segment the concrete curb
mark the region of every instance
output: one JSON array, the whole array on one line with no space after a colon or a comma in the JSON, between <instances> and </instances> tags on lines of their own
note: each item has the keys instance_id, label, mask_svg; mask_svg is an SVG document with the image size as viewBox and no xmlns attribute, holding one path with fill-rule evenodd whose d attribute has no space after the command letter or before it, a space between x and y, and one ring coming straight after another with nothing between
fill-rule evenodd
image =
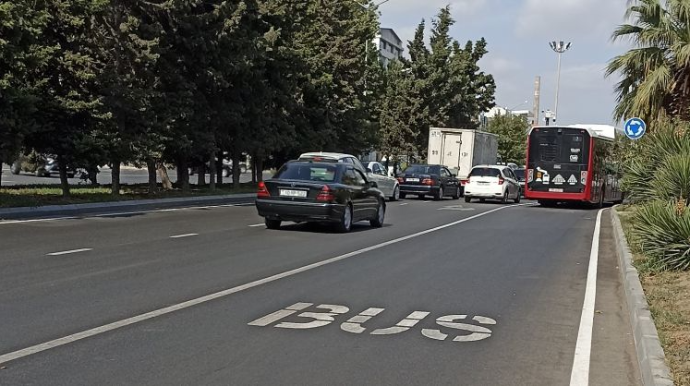
<instances>
[{"instance_id":1,"label":"concrete curb","mask_svg":"<svg viewBox=\"0 0 690 386\"><path fill-rule=\"evenodd\" d=\"M218 205L252 203L256 194L236 194L234 195L226 195L156 199L137 200L97 203L92 203L65 205L59 205L36 207L25 207L0 209L0 219L6 220L15 219L24 219L37 218L51 216L61 216L94 214L121 211L139 211L181 207L201 205Z\"/></svg>"},{"instance_id":2,"label":"concrete curb","mask_svg":"<svg viewBox=\"0 0 690 386\"><path fill-rule=\"evenodd\" d=\"M659 339L658 333L649 309L640 280L638 272L632 263L633 259L616 207L614 207L611 213L615 241L620 270L619 270L624 287L630 318L638 361L644 385L665 386L673 386L674 382L670 371L665 361L665 355Z\"/></svg>"}]
</instances>

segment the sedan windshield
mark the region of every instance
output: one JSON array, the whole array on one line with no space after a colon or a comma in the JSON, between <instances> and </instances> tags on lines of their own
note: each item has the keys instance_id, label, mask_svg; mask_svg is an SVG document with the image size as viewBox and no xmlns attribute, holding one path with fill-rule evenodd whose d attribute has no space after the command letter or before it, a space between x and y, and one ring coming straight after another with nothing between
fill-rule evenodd
<instances>
[{"instance_id":1,"label":"sedan windshield","mask_svg":"<svg viewBox=\"0 0 690 386\"><path fill-rule=\"evenodd\" d=\"M514 170L513 170L516 176L519 180L524 180L525 174L525 169L516 169Z\"/></svg>"},{"instance_id":2,"label":"sedan windshield","mask_svg":"<svg viewBox=\"0 0 690 386\"><path fill-rule=\"evenodd\" d=\"M337 166L323 165L324 164L317 165L299 163L285 164L275 176L276 179L284 179L308 181L331 182L335 181Z\"/></svg>"}]
</instances>

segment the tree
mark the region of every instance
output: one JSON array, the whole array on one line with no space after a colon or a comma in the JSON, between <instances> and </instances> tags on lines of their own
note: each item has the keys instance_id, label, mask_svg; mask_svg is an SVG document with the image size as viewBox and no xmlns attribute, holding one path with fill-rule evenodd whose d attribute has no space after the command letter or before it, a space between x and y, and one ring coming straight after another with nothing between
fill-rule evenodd
<instances>
[{"instance_id":1,"label":"tree","mask_svg":"<svg viewBox=\"0 0 690 386\"><path fill-rule=\"evenodd\" d=\"M488 131L498 135L498 153L503 162L513 162L521 165L526 161L526 153L527 133L529 129L529 124L522 116L509 114L494 116L489 122L488 127Z\"/></svg>"},{"instance_id":2,"label":"tree","mask_svg":"<svg viewBox=\"0 0 690 386\"><path fill-rule=\"evenodd\" d=\"M27 147L35 149L39 152L55 155L59 166L61 185L64 197L69 195L69 186L67 178L67 166L74 163L74 157L78 152L77 145L85 135L89 134L98 121L98 110L102 100L94 93L96 76L98 72L98 62L89 44L89 40L95 17L104 10L107 4L106 0L46 0L33 2L34 10L46 13L46 25L41 37L45 50L46 60L32 70L37 80L36 95L41 106L34 115L38 129L26 138Z\"/></svg>"},{"instance_id":3,"label":"tree","mask_svg":"<svg viewBox=\"0 0 690 386\"><path fill-rule=\"evenodd\" d=\"M21 150L24 138L36 128L33 114L36 110L37 79L33 75L33 69L44 66L48 56L41 39L47 22L48 15L45 9L34 7L33 3L25 0L0 1L0 60L0 162L12 162Z\"/></svg>"},{"instance_id":4,"label":"tree","mask_svg":"<svg viewBox=\"0 0 690 386\"><path fill-rule=\"evenodd\" d=\"M625 15L633 19L633 23L619 26L612 35L613 40L630 39L636 47L616 57L609 62L606 75L620 74L622 78L616 88L618 102L614 112L614 117L619 120L627 117L638 116L650 122L657 121L666 116L678 116L686 121L690 120L690 35L687 31L690 27L690 4L683 0L640 0L631 3Z\"/></svg>"}]
</instances>

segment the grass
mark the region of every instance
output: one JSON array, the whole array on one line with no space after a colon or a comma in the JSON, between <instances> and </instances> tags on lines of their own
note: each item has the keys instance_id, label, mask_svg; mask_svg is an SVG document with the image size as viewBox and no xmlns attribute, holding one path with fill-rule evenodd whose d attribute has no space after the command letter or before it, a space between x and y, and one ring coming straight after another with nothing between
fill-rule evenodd
<instances>
[{"instance_id":1,"label":"grass","mask_svg":"<svg viewBox=\"0 0 690 386\"><path fill-rule=\"evenodd\" d=\"M187 193L178 188L168 191L160 190L149 195L148 184L134 185L123 185L119 196L112 196L110 186L87 187L83 185L72 185L70 197L62 197L62 192L59 186L34 185L26 186L16 186L0 188L0 208L25 207L34 207L50 205L59 205L106 202L159 198L190 197L217 195L226 195L256 192L256 184L250 183L243 183L237 191L230 185L222 185L213 190L207 187L199 187L192 185Z\"/></svg>"},{"instance_id":2,"label":"grass","mask_svg":"<svg viewBox=\"0 0 690 386\"><path fill-rule=\"evenodd\" d=\"M641 281L654 321L659 333L660 340L665 352L667 361L674 378L674 384L678 386L690 386L690 272L664 271L656 271L650 268L646 258L630 235L630 216L635 211L635 206L621 206L618 211L632 251L635 265L639 272Z\"/></svg>"}]
</instances>

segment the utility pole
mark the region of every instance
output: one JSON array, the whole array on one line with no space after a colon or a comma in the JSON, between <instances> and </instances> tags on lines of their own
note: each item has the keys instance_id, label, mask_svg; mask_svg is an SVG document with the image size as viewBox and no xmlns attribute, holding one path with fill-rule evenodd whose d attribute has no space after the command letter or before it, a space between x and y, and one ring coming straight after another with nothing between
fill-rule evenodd
<instances>
[{"instance_id":1,"label":"utility pole","mask_svg":"<svg viewBox=\"0 0 690 386\"><path fill-rule=\"evenodd\" d=\"M532 126L536 126L539 125L540 111L540 76L535 76L534 89L533 112L533 119Z\"/></svg>"},{"instance_id":2,"label":"utility pole","mask_svg":"<svg viewBox=\"0 0 690 386\"><path fill-rule=\"evenodd\" d=\"M559 91L560 85L561 60L562 54L569 50L572 44L569 41L567 44L562 41L557 42L553 41L549 43L553 51L557 53L558 58L557 75L557 81L555 101L553 116L553 121L555 122L557 118L558 112Z\"/></svg>"}]
</instances>

